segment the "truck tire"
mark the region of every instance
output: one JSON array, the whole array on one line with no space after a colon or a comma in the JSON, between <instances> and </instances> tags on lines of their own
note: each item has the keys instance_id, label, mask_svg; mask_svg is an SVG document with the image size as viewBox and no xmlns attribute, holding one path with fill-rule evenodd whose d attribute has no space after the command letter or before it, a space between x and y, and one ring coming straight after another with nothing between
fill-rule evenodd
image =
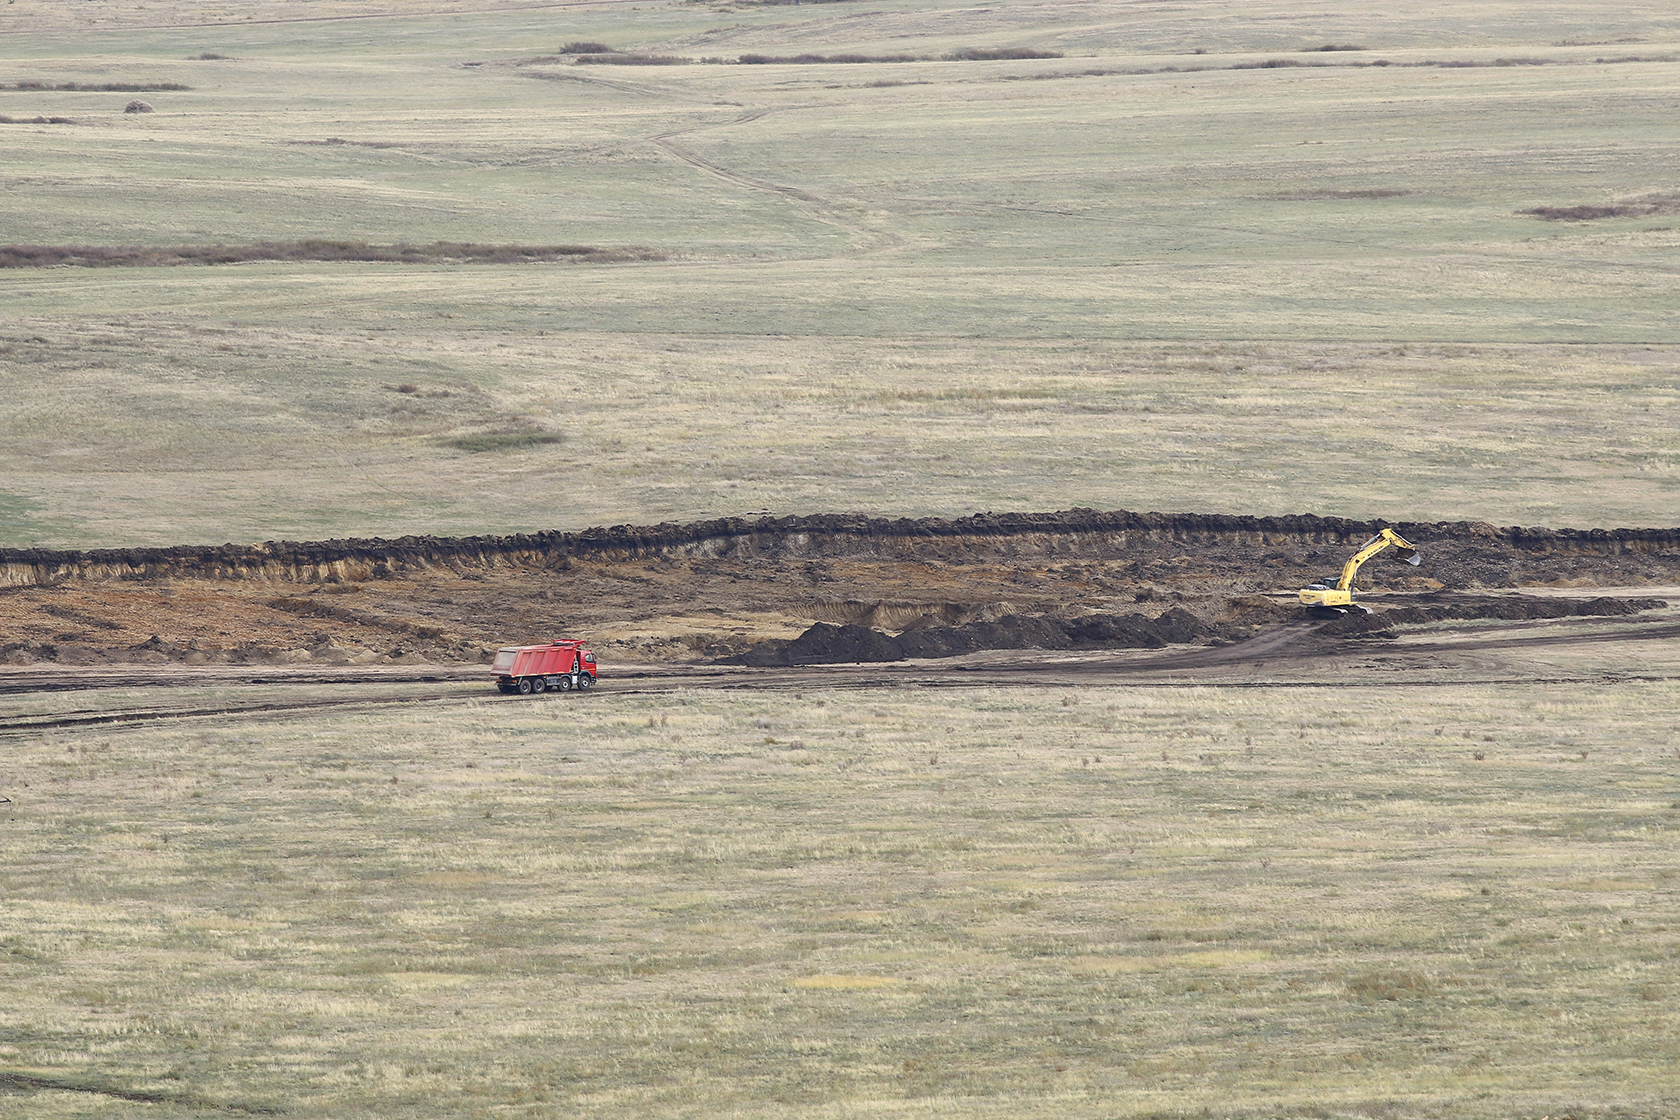
<instances>
[{"instance_id":1,"label":"truck tire","mask_svg":"<svg viewBox=\"0 0 1680 1120\"><path fill-rule=\"evenodd\" d=\"M578 686L580 690L586 690L592 687L595 683L595 678L587 673L581 675L579 679Z\"/></svg>"},{"instance_id":2,"label":"truck tire","mask_svg":"<svg viewBox=\"0 0 1680 1120\"><path fill-rule=\"evenodd\" d=\"M563 675L558 678L558 682L556 686L557 690L564 692L570 690L572 686L571 676Z\"/></svg>"},{"instance_id":3,"label":"truck tire","mask_svg":"<svg viewBox=\"0 0 1680 1120\"><path fill-rule=\"evenodd\" d=\"M528 677L521 677L517 686L518 693L522 695L529 695L533 690L532 680Z\"/></svg>"},{"instance_id":4,"label":"truck tire","mask_svg":"<svg viewBox=\"0 0 1680 1120\"><path fill-rule=\"evenodd\" d=\"M547 686L544 676L535 676L530 678L531 684L531 691L534 693L542 693Z\"/></svg>"}]
</instances>

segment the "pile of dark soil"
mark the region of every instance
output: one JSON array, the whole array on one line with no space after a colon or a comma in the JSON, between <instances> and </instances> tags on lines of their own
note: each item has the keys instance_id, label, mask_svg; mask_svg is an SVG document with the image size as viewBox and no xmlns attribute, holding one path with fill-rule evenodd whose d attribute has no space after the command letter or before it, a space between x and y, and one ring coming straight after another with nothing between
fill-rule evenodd
<instances>
[{"instance_id":1,"label":"pile of dark soil","mask_svg":"<svg viewBox=\"0 0 1680 1120\"><path fill-rule=\"evenodd\" d=\"M1255 612L1231 621L1209 623L1180 605L1153 619L1141 614L1089 614L1073 618L1010 615L991 621L913 629L896 636L863 626L817 623L792 641L766 643L717 663L762 667L898 661L913 658L939 658L990 650L1039 649L1051 650L1154 649L1187 644L1223 644L1252 637L1258 630ZM1392 626L1451 620L1519 620L1629 615L1669 605L1661 599L1496 597L1425 596L1418 604L1392 608L1370 615L1356 613L1329 620L1318 629L1321 635L1346 638L1394 637ZM1266 621L1305 616L1279 606Z\"/></svg>"},{"instance_id":2,"label":"pile of dark soil","mask_svg":"<svg viewBox=\"0 0 1680 1120\"><path fill-rule=\"evenodd\" d=\"M1329 621L1318 630L1321 634L1340 637L1392 636L1391 627L1449 620L1538 620L1570 617L1623 616L1668 607L1667 601L1653 598L1633 598L1551 599L1511 596L1475 598L1456 596L1446 599L1434 596L1421 596L1411 605L1395 607L1370 615L1354 613Z\"/></svg>"},{"instance_id":3,"label":"pile of dark soil","mask_svg":"<svg viewBox=\"0 0 1680 1120\"><path fill-rule=\"evenodd\" d=\"M1171 644L1230 641L1251 636L1256 627L1248 623L1208 623L1182 607L1175 607L1154 619L1141 614L1090 614L1071 619L1014 615L956 626L936 626L910 630L896 636L861 626L818 623L790 642L769 642L718 663L757 666L777 666L898 661L910 658L939 658L989 650L1030 649L1159 649Z\"/></svg>"}]
</instances>

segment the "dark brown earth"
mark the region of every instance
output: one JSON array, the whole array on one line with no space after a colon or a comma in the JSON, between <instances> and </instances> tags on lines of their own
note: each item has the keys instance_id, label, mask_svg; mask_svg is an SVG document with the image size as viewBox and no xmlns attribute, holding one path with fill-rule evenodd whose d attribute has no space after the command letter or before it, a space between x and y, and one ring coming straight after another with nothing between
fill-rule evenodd
<instances>
[{"instance_id":1,"label":"dark brown earth","mask_svg":"<svg viewBox=\"0 0 1680 1120\"><path fill-rule=\"evenodd\" d=\"M1045 514L983 514L961 519L886 520L853 515L742 519L506 537L414 538L94 551L0 550L0 664L84 667L129 663L232 665L437 664L482 662L497 645L584 636L610 663L693 663L729 658L765 663L941 657L987 649L1117 649L1242 642L1304 616L1293 591L1331 572L1384 524L1304 516L1274 518L1075 510ZM1460 522L1392 525L1420 548L1421 568L1376 558L1361 571L1359 591L1375 615L1325 626L1322 638L1354 639L1443 618L1536 618L1640 609L1635 589L1680 584L1680 529L1562 530Z\"/></svg>"}]
</instances>

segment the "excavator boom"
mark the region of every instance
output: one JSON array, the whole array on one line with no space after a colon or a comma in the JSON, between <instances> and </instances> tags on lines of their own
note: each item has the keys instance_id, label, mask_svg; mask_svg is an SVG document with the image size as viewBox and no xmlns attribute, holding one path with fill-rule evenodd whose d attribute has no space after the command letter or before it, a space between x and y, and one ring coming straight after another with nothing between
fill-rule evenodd
<instances>
[{"instance_id":1,"label":"excavator boom","mask_svg":"<svg viewBox=\"0 0 1680 1120\"><path fill-rule=\"evenodd\" d=\"M1339 578L1333 580L1328 578L1299 591L1299 597L1302 604L1323 608L1357 608L1353 601L1354 582L1360 567L1368 560L1389 547L1395 548L1398 558L1414 566L1421 563L1416 548L1390 528L1386 528L1368 540L1344 566Z\"/></svg>"}]
</instances>

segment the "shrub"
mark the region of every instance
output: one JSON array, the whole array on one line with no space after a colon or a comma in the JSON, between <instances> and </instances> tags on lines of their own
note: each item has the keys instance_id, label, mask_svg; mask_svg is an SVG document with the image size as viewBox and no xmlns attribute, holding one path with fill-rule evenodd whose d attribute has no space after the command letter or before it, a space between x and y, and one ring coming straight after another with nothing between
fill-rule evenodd
<instances>
[{"instance_id":1,"label":"shrub","mask_svg":"<svg viewBox=\"0 0 1680 1120\"><path fill-rule=\"evenodd\" d=\"M618 53L610 46L602 43L592 42L574 41L566 44L560 48L560 53L566 55L597 54L605 54Z\"/></svg>"},{"instance_id":2,"label":"shrub","mask_svg":"<svg viewBox=\"0 0 1680 1120\"><path fill-rule=\"evenodd\" d=\"M171 82L151 83L83 83L71 82L51 84L36 80L25 80L8 85L0 85L0 90L25 91L90 92L131 92L184 91L192 88L184 84Z\"/></svg>"},{"instance_id":3,"label":"shrub","mask_svg":"<svg viewBox=\"0 0 1680 1120\"><path fill-rule=\"evenodd\" d=\"M1028 48L962 48L945 56L948 61L998 61L1009 60L1062 58L1063 54L1059 51Z\"/></svg>"},{"instance_id":4,"label":"shrub","mask_svg":"<svg viewBox=\"0 0 1680 1120\"><path fill-rule=\"evenodd\" d=\"M378 262L431 264L464 263L495 264L549 263L567 260L600 263L667 259L667 253L637 246L606 249L589 246L533 246L438 242L427 245L371 245L363 242L320 239L291 242L264 242L246 246L117 247L0 245L0 268L157 266L226 264L256 261Z\"/></svg>"},{"instance_id":5,"label":"shrub","mask_svg":"<svg viewBox=\"0 0 1680 1120\"><path fill-rule=\"evenodd\" d=\"M1517 213L1551 221L1588 221L1619 217L1645 217L1680 213L1680 192L1650 195L1623 203L1606 205L1580 205L1564 207L1538 207L1521 210Z\"/></svg>"},{"instance_id":6,"label":"shrub","mask_svg":"<svg viewBox=\"0 0 1680 1120\"><path fill-rule=\"evenodd\" d=\"M689 63L688 59L676 56L660 55L642 55L618 53L608 54L585 54L577 56L577 64L640 65L652 66L663 65L679 65Z\"/></svg>"},{"instance_id":7,"label":"shrub","mask_svg":"<svg viewBox=\"0 0 1680 1120\"><path fill-rule=\"evenodd\" d=\"M880 55L846 54L826 55L804 53L793 56L771 56L756 54L739 55L737 63L747 65L776 64L857 64L880 63L903 63L933 60L927 56L899 55Z\"/></svg>"}]
</instances>

